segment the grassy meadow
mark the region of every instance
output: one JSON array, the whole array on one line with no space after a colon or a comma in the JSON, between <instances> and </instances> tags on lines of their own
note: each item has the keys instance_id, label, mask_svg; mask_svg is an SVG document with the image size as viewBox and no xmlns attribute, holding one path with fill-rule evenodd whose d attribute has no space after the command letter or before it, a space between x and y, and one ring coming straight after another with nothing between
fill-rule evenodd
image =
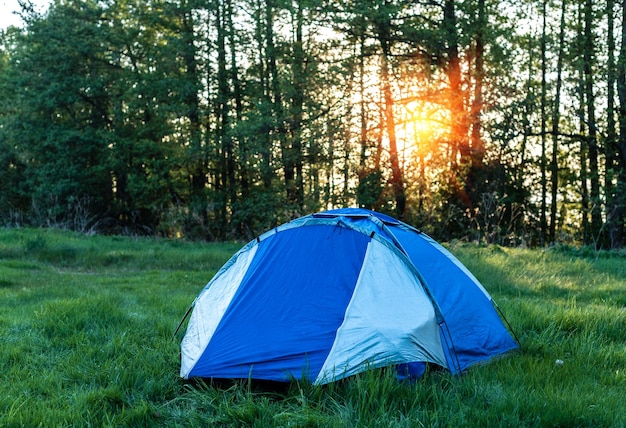
<instances>
[{"instance_id":1,"label":"grassy meadow","mask_svg":"<svg viewBox=\"0 0 626 428\"><path fill-rule=\"evenodd\" d=\"M210 278L241 244L235 243L212 244L141 238L87 236L56 230L0 229L0 427L121 426L389 427L528 426L626 427L626 253L564 248L544 250L515 249L454 243L448 246L486 286L507 317L521 343L522 350L456 377L440 371L431 371L418 383L399 383L385 370L370 371L344 382L318 387L296 382L280 390L259 387L245 382L228 385L186 384L179 377L179 344L185 328L173 339L172 334L189 305Z\"/></svg>"}]
</instances>

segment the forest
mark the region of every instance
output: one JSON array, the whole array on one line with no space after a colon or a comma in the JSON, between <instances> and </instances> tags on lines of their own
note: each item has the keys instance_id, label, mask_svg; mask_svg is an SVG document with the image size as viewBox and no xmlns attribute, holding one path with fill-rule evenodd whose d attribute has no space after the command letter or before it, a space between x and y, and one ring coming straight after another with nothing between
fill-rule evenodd
<instances>
[{"instance_id":1,"label":"forest","mask_svg":"<svg viewBox=\"0 0 626 428\"><path fill-rule=\"evenodd\" d=\"M2 30L0 41L0 226L62 227L83 232L152 235L203 240L250 239L276 225L304 214L336 207L359 206L390 214L442 240L456 239L515 246L588 245L597 248L626 247L626 0L507 0L53 0L44 13L23 0L21 14L23 25Z\"/></svg>"}]
</instances>

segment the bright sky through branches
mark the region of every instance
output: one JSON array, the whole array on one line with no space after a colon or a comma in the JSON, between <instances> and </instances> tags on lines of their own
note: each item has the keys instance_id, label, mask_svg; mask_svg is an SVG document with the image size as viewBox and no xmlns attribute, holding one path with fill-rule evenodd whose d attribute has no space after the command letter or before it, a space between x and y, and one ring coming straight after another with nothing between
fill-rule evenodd
<instances>
[{"instance_id":1,"label":"bright sky through branches","mask_svg":"<svg viewBox=\"0 0 626 428\"><path fill-rule=\"evenodd\" d=\"M0 0L0 29L5 29L11 25L19 27L23 25L21 18L15 13L21 10L18 0ZM46 9L50 1L51 0L31 0L31 3L35 6L35 10L42 12Z\"/></svg>"}]
</instances>

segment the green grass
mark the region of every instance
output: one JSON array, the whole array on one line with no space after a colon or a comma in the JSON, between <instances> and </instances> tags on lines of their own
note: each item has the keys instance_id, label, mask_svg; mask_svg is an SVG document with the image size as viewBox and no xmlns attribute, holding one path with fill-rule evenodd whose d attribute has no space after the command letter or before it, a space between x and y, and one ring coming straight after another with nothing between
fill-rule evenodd
<instances>
[{"instance_id":1,"label":"green grass","mask_svg":"<svg viewBox=\"0 0 626 428\"><path fill-rule=\"evenodd\" d=\"M320 387L296 382L279 391L242 383L227 385L186 384L178 377L180 333L173 341L172 334L184 312L208 280L241 244L207 244L165 240L88 236L52 230L0 229L0 426L207 426L356 427L559 426L626 427L626 253L620 252L601 253L565 248L533 250L454 244L448 247L463 261L493 295L522 343L522 351L473 369L458 378L435 370L415 384L400 383L384 370L370 371L347 381Z\"/></svg>"}]
</instances>

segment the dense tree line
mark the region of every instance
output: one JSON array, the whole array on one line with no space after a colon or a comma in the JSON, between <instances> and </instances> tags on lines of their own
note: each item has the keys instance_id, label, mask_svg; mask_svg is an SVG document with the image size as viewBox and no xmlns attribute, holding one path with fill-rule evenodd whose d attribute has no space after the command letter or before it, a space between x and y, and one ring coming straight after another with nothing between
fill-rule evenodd
<instances>
[{"instance_id":1,"label":"dense tree line","mask_svg":"<svg viewBox=\"0 0 626 428\"><path fill-rule=\"evenodd\" d=\"M332 207L357 205L390 213L443 239L461 238L506 244L546 245L565 242L617 248L626 245L626 1L556 0L497 1L429 0L410 2L394 0L106 0L56 0L43 15L24 4L22 27L4 30L0 55L0 217L2 224L48 225L111 233L153 233L202 239L248 238L295 216Z\"/></svg>"}]
</instances>

